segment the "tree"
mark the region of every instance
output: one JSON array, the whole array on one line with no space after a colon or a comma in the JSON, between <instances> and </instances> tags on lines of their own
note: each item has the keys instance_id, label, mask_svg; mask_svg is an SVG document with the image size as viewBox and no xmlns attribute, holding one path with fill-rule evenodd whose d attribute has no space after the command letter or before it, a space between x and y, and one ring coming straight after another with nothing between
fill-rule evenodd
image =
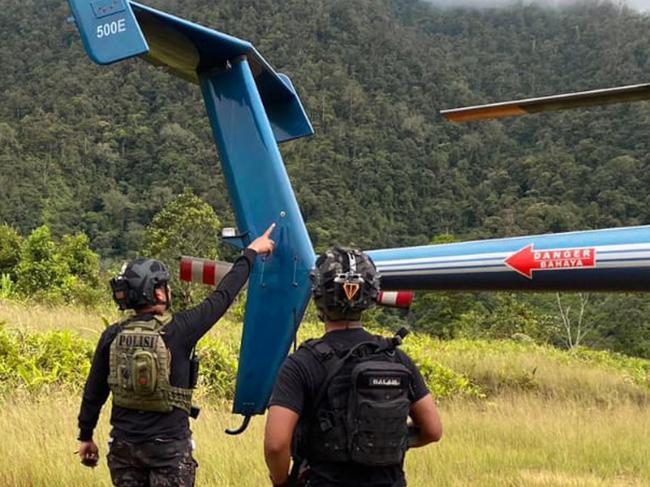
<instances>
[{"instance_id":1,"label":"tree","mask_svg":"<svg viewBox=\"0 0 650 487\"><path fill-rule=\"evenodd\" d=\"M571 313L572 305L563 304L560 293L556 293L557 304L567 346L570 349L580 346L585 338L594 329L594 323L586 318L585 313L589 307L590 295L587 293L577 293L577 302L573 313Z\"/></svg>"},{"instance_id":2,"label":"tree","mask_svg":"<svg viewBox=\"0 0 650 487\"><path fill-rule=\"evenodd\" d=\"M68 271L73 278L68 277L66 287L61 292L67 296L69 302L74 302L86 306L92 306L106 300L108 295L107 287L101 285L99 272L100 268L98 255L90 249L88 237L84 234L64 235L58 246L58 259L67 266Z\"/></svg>"},{"instance_id":3,"label":"tree","mask_svg":"<svg viewBox=\"0 0 650 487\"><path fill-rule=\"evenodd\" d=\"M145 241L142 251L143 255L153 257L161 260L173 268L177 264L179 256L184 255L215 259L218 257L218 242L217 237L221 224L212 207L187 188L183 193L167 204L155 217L145 232ZM178 291L174 293L178 299L177 303L183 308L191 304L199 294L204 294L199 290L179 281L176 273L172 272L172 286Z\"/></svg>"},{"instance_id":4,"label":"tree","mask_svg":"<svg viewBox=\"0 0 650 487\"><path fill-rule=\"evenodd\" d=\"M512 293L496 293L491 295L485 301L483 309L472 310L459 317L458 329L461 336L472 338L510 339L525 336L538 343L548 343L555 335L555 329L552 316L542 312L537 308L531 306L524 295Z\"/></svg>"},{"instance_id":5,"label":"tree","mask_svg":"<svg viewBox=\"0 0 650 487\"><path fill-rule=\"evenodd\" d=\"M636 293L632 294L616 294L600 295L600 300L595 303L594 310L589 314L596 328L589 338L589 346L598 348L606 349L646 358L650 358L650 299L646 293Z\"/></svg>"},{"instance_id":6,"label":"tree","mask_svg":"<svg viewBox=\"0 0 650 487\"><path fill-rule=\"evenodd\" d=\"M52 239L49 227L44 225L34 230L23 243L20 254L20 261L17 267L17 282L19 291L23 294L28 296L41 295L45 293L62 287L66 277L69 273L66 263L62 261L57 254L55 243Z\"/></svg>"},{"instance_id":7,"label":"tree","mask_svg":"<svg viewBox=\"0 0 650 487\"><path fill-rule=\"evenodd\" d=\"M459 317L470 310L483 311L477 297L478 293L456 292L449 292L440 291L417 294L412 309L414 317L414 328L444 339L451 339L458 336ZM431 244L446 244L458 242L452 234L442 233L431 240Z\"/></svg>"},{"instance_id":8,"label":"tree","mask_svg":"<svg viewBox=\"0 0 650 487\"><path fill-rule=\"evenodd\" d=\"M23 295L38 300L58 303L62 302L89 305L95 305L101 298L102 290L98 288L99 280L99 259L88 246L88 238L82 234L74 236L64 236L62 242L57 242L52 239L49 227L43 226L33 231L23 243L20 253L20 261L17 267L17 290Z\"/></svg>"},{"instance_id":9,"label":"tree","mask_svg":"<svg viewBox=\"0 0 650 487\"><path fill-rule=\"evenodd\" d=\"M6 274L13 280L15 280L16 274L16 267L20 259L20 250L22 239L20 235L10 226L4 224L0 226L0 275Z\"/></svg>"},{"instance_id":10,"label":"tree","mask_svg":"<svg viewBox=\"0 0 650 487\"><path fill-rule=\"evenodd\" d=\"M66 264L70 273L76 276L87 285L92 287L96 287L100 285L99 272L99 257L89 247L90 243L88 237L84 234L78 234L73 236L69 235L64 235L58 247L58 253L62 262Z\"/></svg>"}]
</instances>

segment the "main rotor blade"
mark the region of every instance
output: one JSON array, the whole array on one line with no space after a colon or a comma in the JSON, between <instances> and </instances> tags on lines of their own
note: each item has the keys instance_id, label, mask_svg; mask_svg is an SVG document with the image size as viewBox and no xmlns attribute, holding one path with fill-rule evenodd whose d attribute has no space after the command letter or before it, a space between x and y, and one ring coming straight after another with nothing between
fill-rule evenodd
<instances>
[{"instance_id":1,"label":"main rotor blade","mask_svg":"<svg viewBox=\"0 0 650 487\"><path fill-rule=\"evenodd\" d=\"M645 100L650 99L650 84L640 84L606 89L602 89L589 91L498 103L462 108L446 110L442 110L441 114L446 120L454 122L464 122L507 117L584 107Z\"/></svg>"}]
</instances>

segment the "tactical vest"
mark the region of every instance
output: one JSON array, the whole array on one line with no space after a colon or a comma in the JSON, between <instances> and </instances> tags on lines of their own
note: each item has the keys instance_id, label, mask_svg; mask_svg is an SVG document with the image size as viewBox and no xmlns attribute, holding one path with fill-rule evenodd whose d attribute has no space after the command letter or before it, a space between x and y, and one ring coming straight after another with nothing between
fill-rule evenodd
<instances>
[{"instance_id":1,"label":"tactical vest","mask_svg":"<svg viewBox=\"0 0 650 487\"><path fill-rule=\"evenodd\" d=\"M294 456L313 462L351 462L372 466L389 466L401 464L408 445L408 431L407 422L410 406L409 393L412 381L411 371L398 360L394 350L399 341L375 336L373 340L355 345L351 350L337 351L322 339L307 341L304 345L326 369L326 378L315 399L309 416L301 418L294 439Z\"/></svg>"},{"instance_id":2,"label":"tactical vest","mask_svg":"<svg viewBox=\"0 0 650 487\"><path fill-rule=\"evenodd\" d=\"M118 325L121 329L111 344L109 358L110 368L108 381L113 397L113 404L120 407L142 411L163 412L171 412L175 406L191 414L192 404L192 389L170 386L171 355L163 339L164 327L172 321L171 313L160 316L155 316L147 321L139 321L133 318L128 319Z\"/></svg>"}]
</instances>

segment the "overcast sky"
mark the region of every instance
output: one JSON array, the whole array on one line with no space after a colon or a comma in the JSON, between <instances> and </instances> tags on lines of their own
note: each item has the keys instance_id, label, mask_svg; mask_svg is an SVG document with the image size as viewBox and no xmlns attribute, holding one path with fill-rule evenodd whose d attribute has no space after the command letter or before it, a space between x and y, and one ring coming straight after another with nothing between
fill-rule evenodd
<instances>
[{"instance_id":1,"label":"overcast sky","mask_svg":"<svg viewBox=\"0 0 650 487\"><path fill-rule=\"evenodd\" d=\"M514 3L519 3L519 1L523 1L525 3L537 3L547 5L559 6L574 3L579 0L428 0L437 5L446 6L471 6L488 8L493 7L497 7ZM641 11L650 11L650 0L627 0L626 2L629 6ZM613 3L617 3L624 0L613 0Z\"/></svg>"},{"instance_id":2,"label":"overcast sky","mask_svg":"<svg viewBox=\"0 0 650 487\"><path fill-rule=\"evenodd\" d=\"M639 9L640 10L646 10L650 9L650 0L635 0L628 2L628 6L629 5Z\"/></svg>"}]
</instances>

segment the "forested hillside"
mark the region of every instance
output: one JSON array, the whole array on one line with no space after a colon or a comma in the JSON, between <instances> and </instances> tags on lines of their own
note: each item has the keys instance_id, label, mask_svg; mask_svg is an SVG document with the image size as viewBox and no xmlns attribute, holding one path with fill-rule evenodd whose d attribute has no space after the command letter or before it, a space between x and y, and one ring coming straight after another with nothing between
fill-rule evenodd
<instances>
[{"instance_id":1,"label":"forested hillside","mask_svg":"<svg viewBox=\"0 0 650 487\"><path fill-rule=\"evenodd\" d=\"M283 154L315 245L320 249L336 242L369 248L426 243L444 233L463 239L643 224L650 220L650 158L649 151L650 105L642 103L464 125L444 124L436 113L439 109L506 99L650 81L650 18L603 2L592 2L558 10L522 5L492 10L442 9L414 0L226 0L147 0L149 4L252 41L273 66L292 77L316 129L316 137L283 145ZM225 223L232 222L225 189L199 91L136 59L107 68L93 65L84 53L66 1L5 0L0 16L0 100L0 223L8 223L24 235L46 223L56 237L83 231L102 258L113 259L135 254L143 245L143 232L155 213L187 186L209 203ZM601 329L598 344L633 353L650 354L650 326L644 310L650 306L645 298L600 296ZM419 316L457 316L468 309L467 299L451 298L428 303ZM535 307L550 315L553 300ZM487 308L498 311L502 303L492 297ZM440 336L448 335L443 323L433 331ZM632 327L622 339L620 327Z\"/></svg>"},{"instance_id":2,"label":"forested hillside","mask_svg":"<svg viewBox=\"0 0 650 487\"><path fill-rule=\"evenodd\" d=\"M441 122L435 114L439 108L649 80L650 19L604 4L557 11L532 6L483 11L441 10L410 0L182 1L156 0L153 5L250 40L277 68L293 77L318 133L313 139L284 146L285 158L316 245L325 246L336 240L372 247L426 242L444 231L463 237L506 235L644 223L648 221L648 104L641 104L531 117L523 120L455 126ZM139 249L140 230L169 197L188 185L222 212L227 211L227 200L199 91L138 60L106 68L93 66L84 53L75 27L65 20L70 15L67 2L9 1L0 14L1 48L0 152L2 159L0 218L25 232L47 222L59 234L83 230L104 257Z\"/></svg>"}]
</instances>

